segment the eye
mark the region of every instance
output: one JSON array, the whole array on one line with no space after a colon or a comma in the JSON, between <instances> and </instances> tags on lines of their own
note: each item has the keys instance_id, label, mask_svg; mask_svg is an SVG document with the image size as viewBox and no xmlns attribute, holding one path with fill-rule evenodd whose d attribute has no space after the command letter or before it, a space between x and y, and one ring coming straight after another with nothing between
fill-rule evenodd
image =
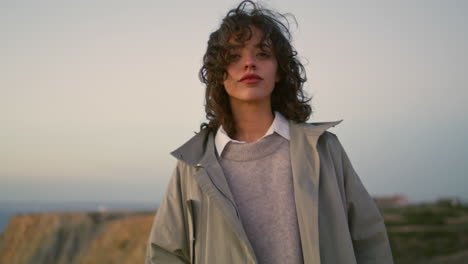
<instances>
[{"instance_id":1,"label":"eye","mask_svg":"<svg viewBox=\"0 0 468 264\"><path fill-rule=\"evenodd\" d=\"M259 56L261 58L269 58L271 57L271 53L267 52L260 52L256 55Z\"/></svg>"},{"instance_id":2,"label":"eye","mask_svg":"<svg viewBox=\"0 0 468 264\"><path fill-rule=\"evenodd\" d=\"M240 55L236 53L231 53L233 54L229 54L227 58L229 62L237 61L241 56Z\"/></svg>"}]
</instances>

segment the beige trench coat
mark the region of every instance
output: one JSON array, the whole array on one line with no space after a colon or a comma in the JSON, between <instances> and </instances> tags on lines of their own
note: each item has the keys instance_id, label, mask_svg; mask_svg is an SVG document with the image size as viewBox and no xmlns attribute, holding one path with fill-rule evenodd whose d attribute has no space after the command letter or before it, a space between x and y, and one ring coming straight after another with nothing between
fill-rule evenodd
<instances>
[{"instance_id":1,"label":"beige trench coat","mask_svg":"<svg viewBox=\"0 0 468 264\"><path fill-rule=\"evenodd\" d=\"M384 264L393 262L387 234L381 214L355 172L342 146L334 134L325 130L336 125L339 121L335 122L303 124L290 123L290 153L293 176L294 191L304 263L308 264L375 263ZM145 264L163 263L246 264L257 263L254 252L243 228L233 197L216 156L213 134L206 131L201 131L181 147L172 153L179 160L169 183L166 195L157 212L149 239Z\"/></svg>"}]
</instances>

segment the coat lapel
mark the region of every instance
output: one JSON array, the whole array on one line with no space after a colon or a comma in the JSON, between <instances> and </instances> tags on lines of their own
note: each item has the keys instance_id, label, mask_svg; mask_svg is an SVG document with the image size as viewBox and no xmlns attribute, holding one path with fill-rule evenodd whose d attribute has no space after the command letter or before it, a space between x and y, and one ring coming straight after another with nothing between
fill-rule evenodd
<instances>
[{"instance_id":1,"label":"coat lapel","mask_svg":"<svg viewBox=\"0 0 468 264\"><path fill-rule=\"evenodd\" d=\"M233 196L218 160L215 152L214 139L213 134L206 131L202 131L181 147L172 153L177 158L195 167L197 170L193 176L204 193L212 199L224 215L226 220L229 224L233 231L244 244L249 251L253 262L256 262L255 254L242 225Z\"/></svg>"},{"instance_id":2,"label":"coat lapel","mask_svg":"<svg viewBox=\"0 0 468 264\"><path fill-rule=\"evenodd\" d=\"M337 125L340 121L335 122L306 124L297 124L290 121L290 152L296 208L303 254L305 263L320 264L319 232L318 213L319 200L320 162L317 147L318 139L323 132L330 127Z\"/></svg>"}]
</instances>

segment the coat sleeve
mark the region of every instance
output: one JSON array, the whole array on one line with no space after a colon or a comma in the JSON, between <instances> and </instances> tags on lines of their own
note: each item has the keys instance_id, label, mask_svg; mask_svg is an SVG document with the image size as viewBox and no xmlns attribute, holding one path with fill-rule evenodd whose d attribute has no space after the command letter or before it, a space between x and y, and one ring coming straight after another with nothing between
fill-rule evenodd
<instances>
[{"instance_id":1,"label":"coat sleeve","mask_svg":"<svg viewBox=\"0 0 468 264\"><path fill-rule=\"evenodd\" d=\"M341 154L347 205L348 222L356 258L358 264L382 264L393 263L393 259L386 229L382 216L374 201L365 188L359 177L355 171L342 145L338 142Z\"/></svg>"},{"instance_id":2,"label":"coat sleeve","mask_svg":"<svg viewBox=\"0 0 468 264\"><path fill-rule=\"evenodd\" d=\"M188 229L186 220L187 216L182 189L181 180L180 166L177 166L173 173L167 188L166 194L161 203L156 213L147 246L145 260L145 264L170 264L189 263Z\"/></svg>"}]
</instances>

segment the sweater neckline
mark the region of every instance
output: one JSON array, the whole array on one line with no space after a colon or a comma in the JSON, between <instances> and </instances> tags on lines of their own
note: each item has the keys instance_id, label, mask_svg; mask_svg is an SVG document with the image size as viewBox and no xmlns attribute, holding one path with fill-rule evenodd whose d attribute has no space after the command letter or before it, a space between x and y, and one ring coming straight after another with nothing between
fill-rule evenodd
<instances>
[{"instance_id":1,"label":"sweater neckline","mask_svg":"<svg viewBox=\"0 0 468 264\"><path fill-rule=\"evenodd\" d=\"M248 161L260 159L268 156L272 154L284 143L288 143L288 140L284 138L275 132L272 134L265 137L258 141L250 143L243 143L229 142L226 146L222 153L221 158L229 160L238 161Z\"/></svg>"}]
</instances>

